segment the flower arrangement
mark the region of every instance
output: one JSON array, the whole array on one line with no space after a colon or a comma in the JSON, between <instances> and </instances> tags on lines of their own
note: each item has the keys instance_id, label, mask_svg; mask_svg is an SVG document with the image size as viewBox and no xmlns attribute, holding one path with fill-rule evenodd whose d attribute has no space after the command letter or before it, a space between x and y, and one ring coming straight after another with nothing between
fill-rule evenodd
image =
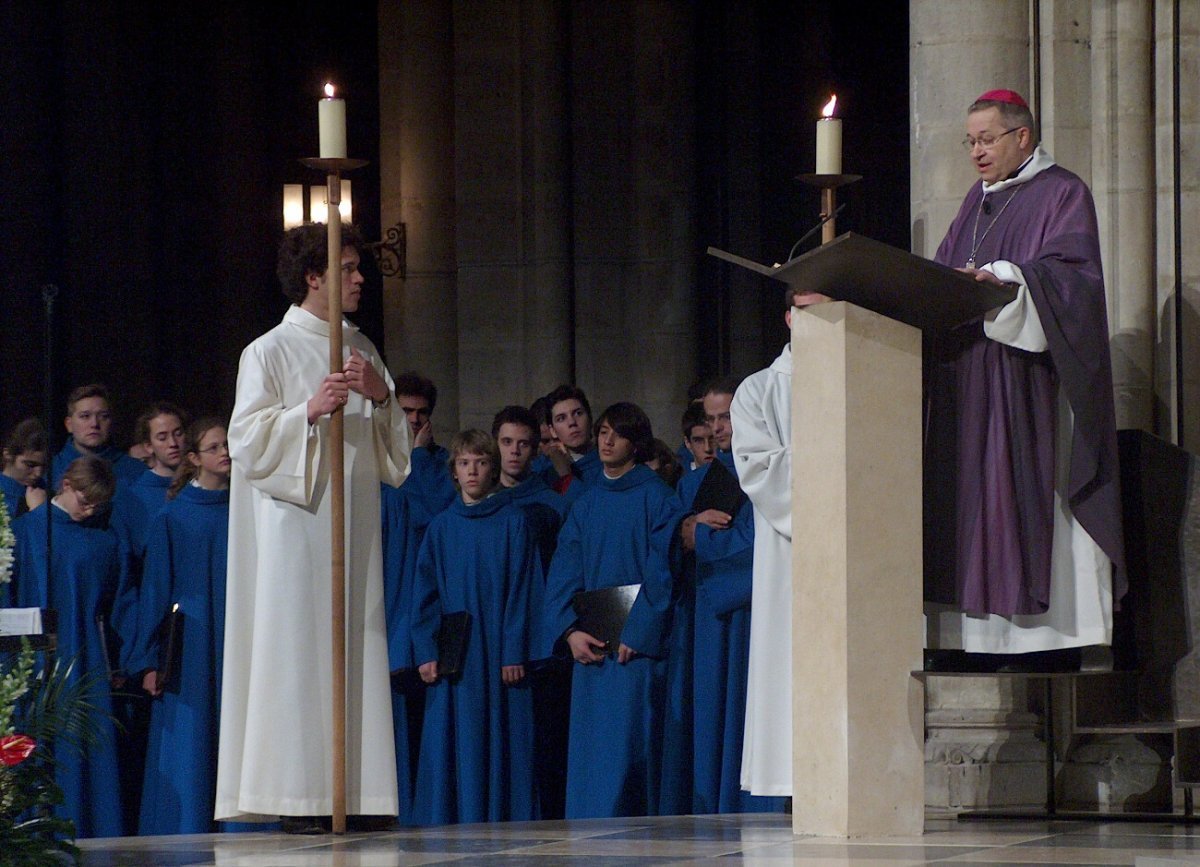
<instances>
[{"instance_id":1,"label":"flower arrangement","mask_svg":"<svg viewBox=\"0 0 1200 867\"><path fill-rule=\"evenodd\" d=\"M63 793L55 782L53 753L49 745L77 750L98 736L89 718L88 690L95 688L95 678L85 676L70 684L71 665L53 661L43 667L35 664L35 654L26 641L21 652L0 660L0 865L18 867L80 861L81 853L73 843L75 831L72 821L54 816L53 808L63 802Z\"/></svg>"},{"instance_id":2,"label":"flower arrangement","mask_svg":"<svg viewBox=\"0 0 1200 867\"><path fill-rule=\"evenodd\" d=\"M11 582L14 558L15 538L11 526L11 520L7 509L0 504L0 584Z\"/></svg>"}]
</instances>

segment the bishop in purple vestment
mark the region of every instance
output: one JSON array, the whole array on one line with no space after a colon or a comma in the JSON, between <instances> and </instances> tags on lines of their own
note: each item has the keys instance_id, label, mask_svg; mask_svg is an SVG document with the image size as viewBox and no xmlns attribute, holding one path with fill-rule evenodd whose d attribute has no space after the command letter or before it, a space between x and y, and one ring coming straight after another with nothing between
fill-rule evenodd
<instances>
[{"instance_id":1,"label":"bishop in purple vestment","mask_svg":"<svg viewBox=\"0 0 1200 867\"><path fill-rule=\"evenodd\" d=\"M988 91L968 111L966 144L981 179L969 192L936 255L937 262L1015 287L1015 301L950 334L927 337L926 524L926 599L948 606L930 619L929 646L980 652L1016 653L1111 643L1112 604L1123 594L1123 557L1113 396L1104 289L1094 202L1084 181L1061 167L1037 144L1032 116L1022 97L1011 91Z\"/></svg>"}]
</instances>

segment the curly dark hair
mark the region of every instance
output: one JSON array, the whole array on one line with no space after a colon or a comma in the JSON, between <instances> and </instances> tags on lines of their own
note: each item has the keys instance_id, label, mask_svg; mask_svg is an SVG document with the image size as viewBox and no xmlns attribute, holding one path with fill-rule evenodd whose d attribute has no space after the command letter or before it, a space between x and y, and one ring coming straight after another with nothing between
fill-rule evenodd
<instances>
[{"instance_id":1,"label":"curly dark hair","mask_svg":"<svg viewBox=\"0 0 1200 867\"><path fill-rule=\"evenodd\" d=\"M276 273L283 293L293 304L302 304L308 295L307 278L309 274L324 275L328 268L327 225L318 223L305 223L286 232L279 248ZM363 255L364 241L358 230L351 224L342 224L342 249L353 248Z\"/></svg>"},{"instance_id":2,"label":"curly dark hair","mask_svg":"<svg viewBox=\"0 0 1200 867\"><path fill-rule=\"evenodd\" d=\"M394 391L397 396L401 395L422 397L428 401L430 414L436 407L438 394L438 390L434 382L429 378L415 371L407 371L396 377L394 384Z\"/></svg>"}]
</instances>

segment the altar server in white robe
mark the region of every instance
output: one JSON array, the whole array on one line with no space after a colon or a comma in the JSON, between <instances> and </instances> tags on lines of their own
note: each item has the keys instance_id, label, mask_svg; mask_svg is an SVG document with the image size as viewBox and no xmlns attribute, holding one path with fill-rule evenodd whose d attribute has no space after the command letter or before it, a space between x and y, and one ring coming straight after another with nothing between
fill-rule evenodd
<instances>
[{"instance_id":1,"label":"altar server in white robe","mask_svg":"<svg viewBox=\"0 0 1200 867\"><path fill-rule=\"evenodd\" d=\"M229 436L232 461L226 630L215 818L251 821L283 817L285 831L317 833L332 810L331 741L331 518L329 416L339 405L344 410L347 583L347 812L353 815L396 816L398 804L381 569L380 482L399 486L407 475L411 448L409 424L392 397L392 381L372 342L347 321L342 322L346 361L343 373L329 374L326 227L308 224L289 231L281 245L278 272L284 293L293 303L279 325L250 344L242 354ZM358 232L344 227L342 266L342 309L356 311L362 289Z\"/></svg>"},{"instance_id":2,"label":"altar server in white robe","mask_svg":"<svg viewBox=\"0 0 1200 867\"><path fill-rule=\"evenodd\" d=\"M791 395L792 359L790 342L769 367L748 376L736 390L730 409L733 430L732 450L740 484L753 505L755 531L747 698L741 776L741 789L760 796L792 796L792 781L791 550L792 538L791 495ZM823 295L798 293L790 287L785 294L786 311L784 319L790 329L792 307L829 300Z\"/></svg>"}]
</instances>

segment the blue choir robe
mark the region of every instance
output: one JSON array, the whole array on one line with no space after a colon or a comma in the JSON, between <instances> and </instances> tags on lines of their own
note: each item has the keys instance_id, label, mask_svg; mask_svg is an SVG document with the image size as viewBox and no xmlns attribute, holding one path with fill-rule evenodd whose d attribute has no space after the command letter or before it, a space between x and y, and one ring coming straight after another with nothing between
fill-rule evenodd
<instances>
[{"instance_id":1,"label":"blue choir robe","mask_svg":"<svg viewBox=\"0 0 1200 867\"><path fill-rule=\"evenodd\" d=\"M562 819L565 806L566 768L570 694L570 668L565 661L553 658L537 662L538 670L532 685L534 708L535 742L539 745L533 760L542 819ZM558 534L570 506L569 499L548 486L543 477L531 471L527 477L506 492L524 513L539 554L543 575L547 574L557 543ZM544 608L544 582L538 581L533 588L531 608L534 620L531 635L541 635L540 621Z\"/></svg>"},{"instance_id":2,"label":"blue choir robe","mask_svg":"<svg viewBox=\"0 0 1200 867\"><path fill-rule=\"evenodd\" d=\"M399 487L381 483L381 506L384 604L387 630L389 668L393 671L414 668L411 633L412 597L418 554L432 516L429 511L419 482L412 484L407 480ZM403 825L410 821L416 770L415 758L420 738L421 713L424 701L423 691L406 694L393 690L392 703L399 800L399 820Z\"/></svg>"},{"instance_id":3,"label":"blue choir robe","mask_svg":"<svg viewBox=\"0 0 1200 867\"><path fill-rule=\"evenodd\" d=\"M594 448L573 460L571 473L573 477L571 482L563 493L569 505L576 499L604 473L598 451ZM553 489L560 477L556 468L548 458L538 455L531 464L531 472L542 477L543 481Z\"/></svg>"},{"instance_id":4,"label":"blue choir robe","mask_svg":"<svg viewBox=\"0 0 1200 867\"><path fill-rule=\"evenodd\" d=\"M428 446L414 447L412 451L410 474L402 484L419 497L423 506L431 517L440 513L453 503L458 496L449 467L449 453L447 449L435 443Z\"/></svg>"},{"instance_id":5,"label":"blue choir robe","mask_svg":"<svg viewBox=\"0 0 1200 867\"><path fill-rule=\"evenodd\" d=\"M128 455L126 451L112 445L105 445L93 453L109 462L118 480L132 481L141 475L147 469L144 463ZM51 489L57 491L60 482L70 464L85 453L77 449L72 438L68 438L66 445L52 458L50 475Z\"/></svg>"},{"instance_id":6,"label":"blue choir robe","mask_svg":"<svg viewBox=\"0 0 1200 867\"><path fill-rule=\"evenodd\" d=\"M26 491L26 487L11 477L0 473L0 490L3 494L5 508L7 509L10 521L16 518L21 511Z\"/></svg>"},{"instance_id":7,"label":"blue choir robe","mask_svg":"<svg viewBox=\"0 0 1200 867\"><path fill-rule=\"evenodd\" d=\"M122 565L122 572L113 608L113 627L121 641L120 668L131 672L129 657L133 644L138 618L138 597L147 532L153 518L165 506L172 477L159 475L146 468L133 481L119 480L113 501L109 523L116 536Z\"/></svg>"},{"instance_id":8,"label":"blue choir robe","mask_svg":"<svg viewBox=\"0 0 1200 867\"><path fill-rule=\"evenodd\" d=\"M600 664L573 666L567 780L566 818L605 817L656 814L660 804L667 659L670 642L673 588L670 552L681 514L678 501L669 487L649 468L638 464L616 480L602 474L574 503L561 531L547 581L541 654L549 655L557 641L577 620L570 601L579 592L640 582L641 586L620 640L640 654L623 666L610 655Z\"/></svg>"},{"instance_id":9,"label":"blue choir robe","mask_svg":"<svg viewBox=\"0 0 1200 867\"><path fill-rule=\"evenodd\" d=\"M152 706L138 833L148 835L209 833L217 830L214 815L220 696L223 660L229 490L214 491L187 485L155 515L146 534L145 558L134 648L130 656L130 671L140 672L158 667L160 647L156 632L167 611L176 603L183 616L182 646L178 672L172 683Z\"/></svg>"},{"instance_id":10,"label":"blue choir robe","mask_svg":"<svg viewBox=\"0 0 1200 867\"><path fill-rule=\"evenodd\" d=\"M525 820L538 818L533 775L533 706L528 684L505 686L501 679L501 666L524 664L530 659L530 589L541 580L539 559L522 512L506 493L499 493L471 506L458 500L431 522L421 549L414 588L412 634L416 664L437 659L436 634L442 614L466 610L472 617L462 673L452 679L440 679L426 690L427 701L413 813L416 824Z\"/></svg>"},{"instance_id":11,"label":"blue choir robe","mask_svg":"<svg viewBox=\"0 0 1200 867\"><path fill-rule=\"evenodd\" d=\"M694 740L692 732L693 714L693 653L696 600L694 556L682 556L675 572L676 584L668 660L662 766L663 770L659 809L660 815L684 815L693 813L693 756ZM686 473L680 481L696 474L698 470ZM680 511L684 512L683 503L677 502Z\"/></svg>"},{"instance_id":12,"label":"blue choir robe","mask_svg":"<svg viewBox=\"0 0 1200 867\"><path fill-rule=\"evenodd\" d=\"M692 696L694 776L692 813L770 812L783 810L784 798L753 796L741 789L740 781L747 684L754 528L752 506L745 502L728 529L715 530L705 525L696 525L694 617L693 688ZM690 511L709 466L704 466L683 477L678 491L684 507ZM732 472L737 473L730 452L717 451L717 458Z\"/></svg>"},{"instance_id":13,"label":"blue choir robe","mask_svg":"<svg viewBox=\"0 0 1200 867\"><path fill-rule=\"evenodd\" d=\"M79 838L123 835L121 793L112 711L113 707L98 615L108 616L119 572L117 543L111 531L74 522L64 510L48 502L15 521L15 580L18 606L54 609L58 614L57 655L60 667L74 663L67 681L76 683L85 676L92 678L95 687L89 691L90 717L98 738L80 749L73 744L61 743L55 751L55 779L65 795L64 803L54 809L57 816L72 820ZM53 583L47 580L46 539L48 514L53 522Z\"/></svg>"}]
</instances>

